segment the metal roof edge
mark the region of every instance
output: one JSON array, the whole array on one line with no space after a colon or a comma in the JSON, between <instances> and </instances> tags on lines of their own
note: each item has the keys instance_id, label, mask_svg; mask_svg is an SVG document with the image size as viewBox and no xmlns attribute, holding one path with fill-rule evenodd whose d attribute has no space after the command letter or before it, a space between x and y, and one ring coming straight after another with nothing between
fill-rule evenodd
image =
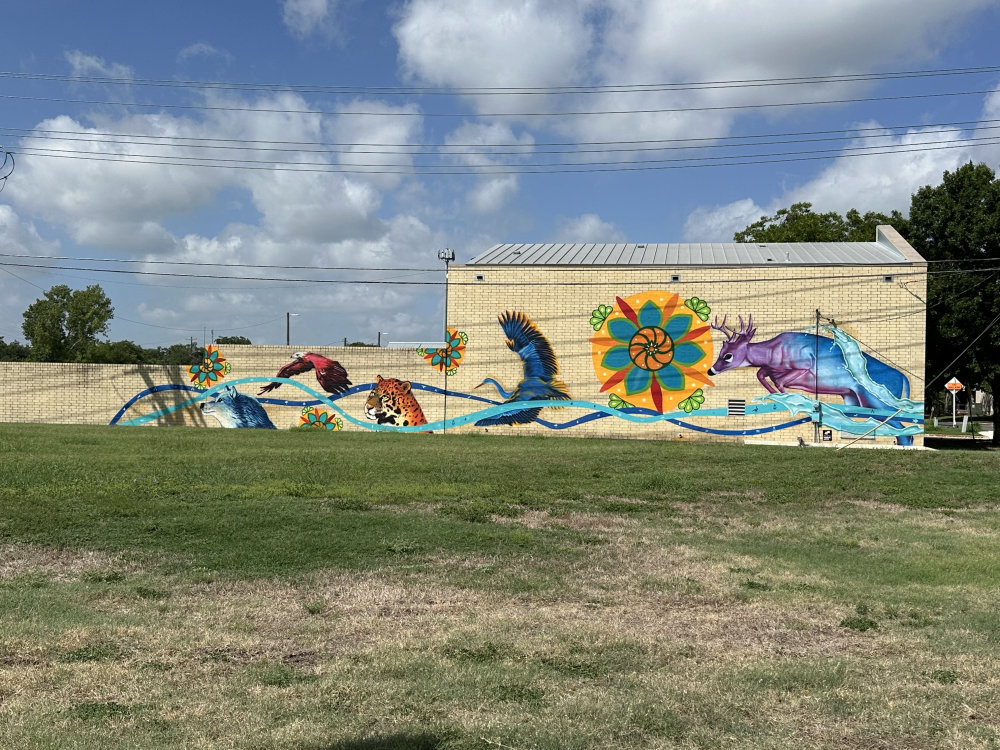
<instances>
[{"instance_id":1,"label":"metal roof edge","mask_svg":"<svg viewBox=\"0 0 1000 750\"><path fill-rule=\"evenodd\" d=\"M912 263L925 263L927 262L902 236L895 228L890 225L880 225L876 227L876 243L890 247L897 252L901 254L906 261Z\"/></svg>"}]
</instances>

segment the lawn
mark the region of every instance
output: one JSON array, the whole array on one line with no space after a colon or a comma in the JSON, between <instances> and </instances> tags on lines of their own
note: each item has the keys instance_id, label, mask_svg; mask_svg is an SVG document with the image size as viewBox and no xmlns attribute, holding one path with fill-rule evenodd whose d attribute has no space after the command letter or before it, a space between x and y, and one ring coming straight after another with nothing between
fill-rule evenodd
<instances>
[{"instance_id":1,"label":"lawn","mask_svg":"<svg viewBox=\"0 0 1000 750\"><path fill-rule=\"evenodd\" d=\"M0 434L0 748L215 748L311 750L649 748L996 748L1000 743L1000 531L998 453L844 450L546 438L1 424Z\"/></svg>"}]
</instances>

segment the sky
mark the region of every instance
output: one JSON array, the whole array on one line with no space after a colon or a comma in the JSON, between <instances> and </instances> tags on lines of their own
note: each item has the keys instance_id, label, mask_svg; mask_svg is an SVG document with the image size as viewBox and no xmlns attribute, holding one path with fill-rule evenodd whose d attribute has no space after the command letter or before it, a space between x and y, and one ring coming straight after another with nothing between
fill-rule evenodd
<instances>
[{"instance_id":1,"label":"sky","mask_svg":"<svg viewBox=\"0 0 1000 750\"><path fill-rule=\"evenodd\" d=\"M23 341L21 313L49 287L101 285L116 308L108 337L149 347L243 335L256 344L286 344L319 349L349 341L440 342L444 301L442 250L452 249L459 264L503 242L717 242L781 207L808 200L816 211L907 211L912 193L968 161L1000 165L1000 4L994 0L671 0L277 0L150 3L37 1L6 4L0 53L0 145L13 156L13 168L0 193L0 337Z\"/></svg>"}]
</instances>

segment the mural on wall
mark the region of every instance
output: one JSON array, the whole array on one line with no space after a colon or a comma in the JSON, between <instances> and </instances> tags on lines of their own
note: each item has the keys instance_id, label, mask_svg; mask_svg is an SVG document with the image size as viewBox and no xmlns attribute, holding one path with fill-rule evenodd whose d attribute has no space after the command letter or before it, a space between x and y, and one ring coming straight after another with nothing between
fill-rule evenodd
<instances>
[{"instance_id":1,"label":"mural on wall","mask_svg":"<svg viewBox=\"0 0 1000 750\"><path fill-rule=\"evenodd\" d=\"M347 372L340 363L321 355L310 352L296 352L293 356L293 361L279 369L276 377L287 379L314 369L319 385L327 392L333 394L341 394L347 391L351 385ZM281 382L271 382L260 389L257 395L263 395L280 387Z\"/></svg>"},{"instance_id":2,"label":"mural on wall","mask_svg":"<svg viewBox=\"0 0 1000 750\"><path fill-rule=\"evenodd\" d=\"M446 376L452 376L456 374L459 367L465 362L464 357L468 338L467 334L456 329L448 327L445 332L446 347L436 349L416 348L416 352L427 361L430 366L440 371L445 372Z\"/></svg>"},{"instance_id":3,"label":"mural on wall","mask_svg":"<svg viewBox=\"0 0 1000 750\"><path fill-rule=\"evenodd\" d=\"M571 400L567 386L555 376L559 373L558 362L552 347L534 322L522 313L506 311L497 318L507 338L506 346L518 355L523 364L523 376L511 392L504 388L495 378L487 377L476 388L489 385L495 388L506 404L521 402ZM480 419L475 422L476 426L509 425L525 424L537 421L542 407L531 407L502 413Z\"/></svg>"},{"instance_id":4,"label":"mural on wall","mask_svg":"<svg viewBox=\"0 0 1000 750\"><path fill-rule=\"evenodd\" d=\"M202 349L201 362L188 368L189 378L196 389L203 390L210 388L218 384L225 376L231 372L231 366L214 345L208 345Z\"/></svg>"},{"instance_id":5,"label":"mural on wall","mask_svg":"<svg viewBox=\"0 0 1000 750\"><path fill-rule=\"evenodd\" d=\"M343 429L343 420L331 413L313 406L304 406L299 421L299 427L307 429L312 428L320 429L326 431L339 431Z\"/></svg>"},{"instance_id":6,"label":"mural on wall","mask_svg":"<svg viewBox=\"0 0 1000 750\"><path fill-rule=\"evenodd\" d=\"M494 377L485 377L475 389L491 386L502 400L446 390L430 384L377 376L375 383L352 384L342 364L313 352L299 352L272 377L230 378L232 368L215 346L204 347L200 363L187 369L192 385L168 384L150 387L130 399L109 423L147 424L182 409L196 407L226 427L274 427L262 405L297 408L290 426L338 433L348 422L361 429L424 432L468 425L482 426L535 424L558 431L609 417L639 425L670 423L686 430L722 436L755 436L814 422L853 435L895 436L901 445L913 444L912 435L922 432L923 404L910 399L910 383L900 370L863 351L860 343L834 325L806 332L786 331L764 341L754 341L757 330L752 317L730 326L726 317L708 324L712 311L708 301L661 290L652 290L616 298L614 305L600 304L590 313L588 339L595 381L593 390L607 395L607 403L573 399L559 375L559 363L553 347L536 322L521 311L506 311L497 318L509 349L521 359L522 378L509 390ZM726 371L752 366L764 394L739 404L739 415L775 415L785 420L750 428L730 411L729 399L721 403L714 386ZM429 423L417 399L416 390L480 402L483 408ZM468 337L456 328L448 328L448 346L419 356L437 372L453 373L464 361ZM164 390L189 390L195 395L187 401L121 422L124 415L139 400ZM309 396L303 401L241 395L234 386L253 384L261 396L287 384ZM558 422L542 418L542 408L575 410ZM341 399L365 393L365 405L344 410ZM322 392L292 377L313 370ZM723 335L719 352L714 358L713 331ZM816 400L817 395L838 397L843 403Z\"/></svg>"},{"instance_id":7,"label":"mural on wall","mask_svg":"<svg viewBox=\"0 0 1000 750\"><path fill-rule=\"evenodd\" d=\"M862 434L880 423L880 434L895 435L900 445L912 445L912 435L920 431L918 427L904 425L903 420L923 413L923 404L909 399L910 383L906 376L897 369L862 351L859 342L835 326L821 326L831 337L819 336L817 332L785 332L765 341L752 342L756 329L751 315L745 323L741 315L739 331L716 320L712 327L726 335L717 359L708 373L713 376L734 368L755 366L757 380L772 395L762 399L787 407L793 413L815 411L816 401L786 392L790 389L817 395L834 395L842 398L846 407L861 407L869 412L845 409L825 401L819 409L828 411L821 418L823 424L853 434ZM858 424L851 416L866 416L866 421ZM890 417L879 422L878 416Z\"/></svg>"},{"instance_id":8,"label":"mural on wall","mask_svg":"<svg viewBox=\"0 0 1000 750\"><path fill-rule=\"evenodd\" d=\"M403 427L427 424L427 420L412 391L410 382L376 375L376 384L369 394L365 404L365 416L381 425L391 425Z\"/></svg>"},{"instance_id":9,"label":"mural on wall","mask_svg":"<svg viewBox=\"0 0 1000 750\"><path fill-rule=\"evenodd\" d=\"M265 410L255 398L238 392L232 385L226 385L200 403L200 409L203 414L211 416L218 420L223 428L253 428L276 429Z\"/></svg>"},{"instance_id":10,"label":"mural on wall","mask_svg":"<svg viewBox=\"0 0 1000 750\"><path fill-rule=\"evenodd\" d=\"M696 296L684 301L676 293L654 290L624 299L617 297L615 306L601 305L592 313L590 324L600 335L591 338L593 367L601 385L600 392L610 392L609 405L615 408L637 407L651 409L658 413L680 409L687 413L699 409L705 401L703 387L714 385L707 375L712 350L711 326L703 325L711 311L707 304Z\"/></svg>"}]
</instances>

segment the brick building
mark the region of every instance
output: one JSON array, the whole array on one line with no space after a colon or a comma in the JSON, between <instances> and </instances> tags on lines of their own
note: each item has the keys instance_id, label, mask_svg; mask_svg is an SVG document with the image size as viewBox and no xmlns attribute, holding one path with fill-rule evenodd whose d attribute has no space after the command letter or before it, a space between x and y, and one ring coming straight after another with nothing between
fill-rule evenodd
<instances>
[{"instance_id":1,"label":"brick building","mask_svg":"<svg viewBox=\"0 0 1000 750\"><path fill-rule=\"evenodd\" d=\"M748 244L503 244L449 270L448 327L466 343L461 363L448 378L448 420L475 412L481 425L459 428L513 434L549 434L691 440L849 441L860 437L881 443L921 444L925 340L926 263L892 227L881 226L873 242ZM528 386L545 388L570 405L562 409L482 412L492 406L466 397L471 394L505 403L530 395ZM548 347L557 362L539 360ZM525 361L513 350L525 348Z\"/></svg>"}]
</instances>

